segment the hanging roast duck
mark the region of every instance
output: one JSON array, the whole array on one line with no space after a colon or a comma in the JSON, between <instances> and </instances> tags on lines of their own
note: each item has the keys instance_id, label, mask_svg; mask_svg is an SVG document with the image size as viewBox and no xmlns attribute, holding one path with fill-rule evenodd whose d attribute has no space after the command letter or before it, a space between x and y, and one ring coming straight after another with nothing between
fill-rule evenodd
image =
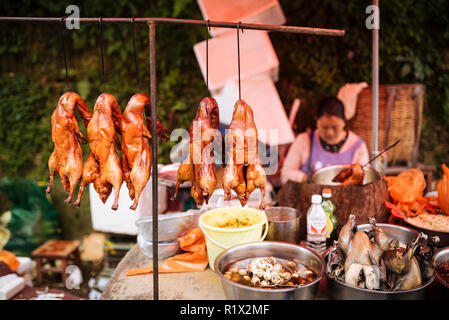
<instances>
[{"instance_id":1,"label":"hanging roast duck","mask_svg":"<svg viewBox=\"0 0 449 320\"><path fill-rule=\"evenodd\" d=\"M212 194L215 189L217 181L215 168L214 141L221 147L221 136L219 133L219 112L218 105L215 99L208 97L201 100L195 117L189 129L190 142L189 147L189 153L187 157L180 166L177 173L177 182L175 190L175 195L177 194L180 184L185 181L191 181L191 194L197 205L201 205L205 202L207 203Z\"/></svg>"},{"instance_id":2,"label":"hanging roast duck","mask_svg":"<svg viewBox=\"0 0 449 320\"><path fill-rule=\"evenodd\" d=\"M92 118L87 127L87 131L91 152L84 166L82 178L77 200L74 205L79 207L84 188L94 182L94 187L104 204L114 188L115 196L112 210L117 210L119 198L120 189L123 182L123 175L116 149L116 145L120 150L120 143L117 134L121 132L120 127L122 116L120 108L114 96L107 93L102 93L96 101Z\"/></svg>"},{"instance_id":3,"label":"hanging roast duck","mask_svg":"<svg viewBox=\"0 0 449 320\"><path fill-rule=\"evenodd\" d=\"M54 150L49 159L48 163L50 175L50 180L48 188L46 190L47 194L51 192L55 174L59 174L65 190L69 195L65 201L68 203L72 202L73 191L82 174L83 166L83 153L79 140L84 144L87 142L80 130L77 120L74 113L76 107L86 127L91 119L92 115L88 107L81 97L76 92L66 92L60 99L56 108L51 117L52 131L52 138L54 145Z\"/></svg>"},{"instance_id":4,"label":"hanging roast duck","mask_svg":"<svg viewBox=\"0 0 449 320\"><path fill-rule=\"evenodd\" d=\"M259 208L262 209L266 208L265 197L266 176L258 155L258 136L257 129L254 122L253 111L247 103L240 99L235 104L232 119L226 139L229 146L229 151L227 159L228 162L223 175L223 187L226 201L231 199L231 189L235 191L239 199L242 206L246 205L250 195L258 186L260 188L262 197Z\"/></svg>"},{"instance_id":5,"label":"hanging roast duck","mask_svg":"<svg viewBox=\"0 0 449 320\"><path fill-rule=\"evenodd\" d=\"M150 109L151 101L149 96L145 94L139 93L132 96L127 105L120 124L120 128L122 133L121 146L122 150L121 161L123 176L129 190L129 197L134 200L130 209L136 210L141 194L149 179L151 172L152 159L150 146L148 140L152 138L151 134L148 128L151 124L151 116ZM157 126L156 134L165 141L168 137L168 131L157 118L156 120ZM144 118L144 109L146 113L147 122L145 126Z\"/></svg>"}]
</instances>

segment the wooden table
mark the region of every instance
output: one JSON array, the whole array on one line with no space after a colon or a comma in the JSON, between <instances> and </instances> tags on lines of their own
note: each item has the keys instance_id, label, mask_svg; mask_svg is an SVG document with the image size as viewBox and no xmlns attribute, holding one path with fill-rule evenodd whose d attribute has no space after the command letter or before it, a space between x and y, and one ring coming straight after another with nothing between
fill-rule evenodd
<instances>
[{"instance_id":1,"label":"wooden table","mask_svg":"<svg viewBox=\"0 0 449 320\"><path fill-rule=\"evenodd\" d=\"M181 299L188 300L203 300L226 299L218 276L211 269L207 268L204 272L159 274L159 298L162 300L177 300ZM139 275L127 277L125 274L126 270L131 269L152 266L152 260L145 257L138 246L136 244L125 256L119 264L113 274L107 286L103 292L102 299L107 300L113 299L132 300L140 300L153 299L153 279L152 274Z\"/></svg>"},{"instance_id":2,"label":"wooden table","mask_svg":"<svg viewBox=\"0 0 449 320\"><path fill-rule=\"evenodd\" d=\"M34 257L36 262L37 280L38 285L42 284L43 274L45 272L57 272L62 274L62 281L64 285L68 276L66 270L70 263L79 266L80 260L80 256L79 249L80 241L62 240L49 240L32 252L32 256ZM62 260L62 266L57 268L56 264L56 260ZM50 267L45 267L46 264L50 264Z\"/></svg>"}]
</instances>

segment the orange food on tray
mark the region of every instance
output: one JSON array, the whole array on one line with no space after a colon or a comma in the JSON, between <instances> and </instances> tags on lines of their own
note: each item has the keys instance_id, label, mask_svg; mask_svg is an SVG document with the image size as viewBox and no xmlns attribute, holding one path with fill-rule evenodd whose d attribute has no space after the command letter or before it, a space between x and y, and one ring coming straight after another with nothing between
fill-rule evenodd
<instances>
[{"instance_id":1,"label":"orange food on tray","mask_svg":"<svg viewBox=\"0 0 449 320\"><path fill-rule=\"evenodd\" d=\"M443 178L439 181L437 186L438 196L438 200L439 206L446 215L449 215L449 168L444 164L443 163L442 167L444 174Z\"/></svg>"},{"instance_id":2,"label":"orange food on tray","mask_svg":"<svg viewBox=\"0 0 449 320\"><path fill-rule=\"evenodd\" d=\"M423 193L426 187L426 182L422 171L418 169L409 169L404 171L397 176L392 176L384 177L388 185L388 191L395 204L398 208L409 216L416 216L423 212L430 211L431 213L435 213L434 207L429 202L427 198L423 197Z\"/></svg>"}]
</instances>

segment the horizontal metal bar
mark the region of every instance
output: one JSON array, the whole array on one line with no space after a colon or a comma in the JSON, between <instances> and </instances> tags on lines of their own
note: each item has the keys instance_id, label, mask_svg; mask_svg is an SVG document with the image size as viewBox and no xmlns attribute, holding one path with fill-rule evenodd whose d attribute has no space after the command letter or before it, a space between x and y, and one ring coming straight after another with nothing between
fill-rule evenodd
<instances>
[{"instance_id":1,"label":"horizontal metal bar","mask_svg":"<svg viewBox=\"0 0 449 320\"><path fill-rule=\"evenodd\" d=\"M268 31L316 35L335 36L345 36L345 30L303 27L274 25L227 22L198 20L183 19L165 18L135 18L133 23L149 23L151 22L169 24L178 24L203 26L210 25L211 27L230 28L237 28ZM40 23L60 23L62 18L58 17L0 17L0 22ZM102 23L113 24L119 24L124 23L128 24L131 22L131 18L102 18ZM79 23L99 23L99 18L79 18Z\"/></svg>"}]
</instances>

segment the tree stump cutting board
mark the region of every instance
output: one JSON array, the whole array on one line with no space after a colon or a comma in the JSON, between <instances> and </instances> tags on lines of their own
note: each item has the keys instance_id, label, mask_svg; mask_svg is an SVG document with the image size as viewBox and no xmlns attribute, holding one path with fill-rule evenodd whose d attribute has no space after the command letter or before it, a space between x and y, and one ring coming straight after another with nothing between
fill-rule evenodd
<instances>
[{"instance_id":1,"label":"tree stump cutting board","mask_svg":"<svg viewBox=\"0 0 449 320\"><path fill-rule=\"evenodd\" d=\"M388 218L388 211L384 204L389 198L387 185L384 179L380 179L362 186L357 185L351 186L342 186L301 183L289 181L282 187L278 193L278 205L282 206L295 208L301 212L302 216L300 220L300 240L306 240L306 218L307 212L311 204L311 198L313 194L322 194L323 188L328 188L332 190L332 196L331 200L334 204L336 208L334 213L339 223L338 231L347 220L350 214L356 215L356 224L361 224L368 223L368 217L374 217L377 222L386 222Z\"/></svg>"}]
</instances>

